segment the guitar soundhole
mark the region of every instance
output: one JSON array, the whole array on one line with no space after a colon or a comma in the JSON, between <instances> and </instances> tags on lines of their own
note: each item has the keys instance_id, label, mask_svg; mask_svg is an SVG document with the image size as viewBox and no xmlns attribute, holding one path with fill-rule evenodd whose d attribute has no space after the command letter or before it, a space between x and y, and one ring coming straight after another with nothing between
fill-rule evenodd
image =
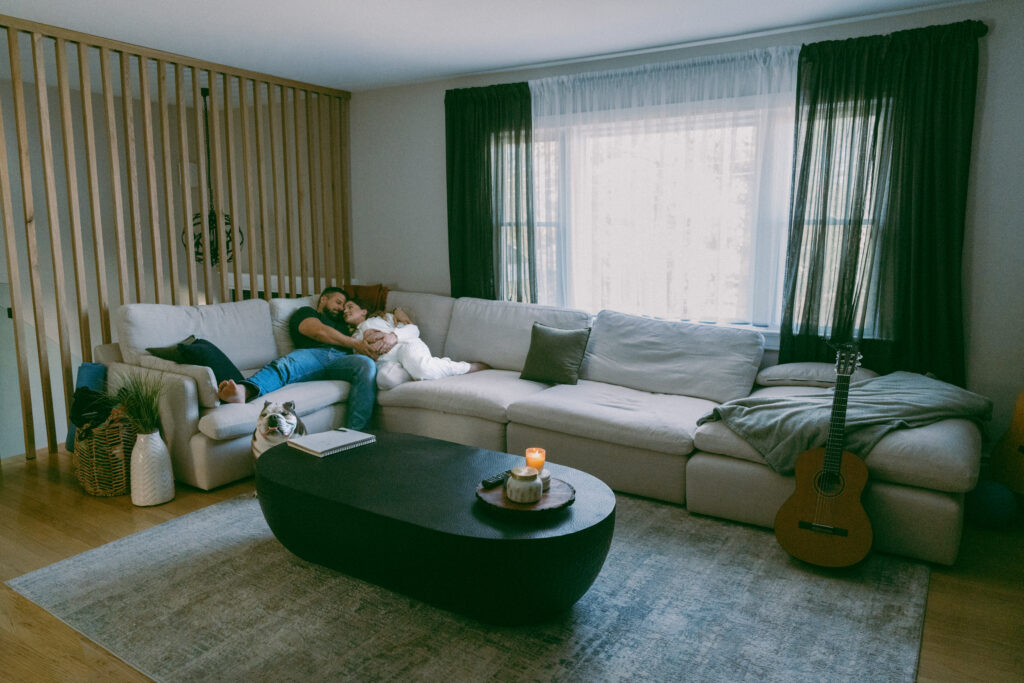
<instances>
[{"instance_id":1,"label":"guitar soundhole","mask_svg":"<svg viewBox=\"0 0 1024 683\"><path fill-rule=\"evenodd\" d=\"M832 497L840 495L845 487L845 481L839 472L833 472L819 471L815 479L815 489L822 495Z\"/></svg>"}]
</instances>

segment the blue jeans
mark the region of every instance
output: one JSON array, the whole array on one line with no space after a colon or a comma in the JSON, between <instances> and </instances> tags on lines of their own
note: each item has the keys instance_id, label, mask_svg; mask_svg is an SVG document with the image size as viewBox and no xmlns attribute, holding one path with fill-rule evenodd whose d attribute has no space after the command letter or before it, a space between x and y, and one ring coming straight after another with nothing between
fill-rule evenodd
<instances>
[{"instance_id":1,"label":"blue jeans","mask_svg":"<svg viewBox=\"0 0 1024 683\"><path fill-rule=\"evenodd\" d=\"M271 362L245 381L257 389L256 396L264 395L291 383L318 380L340 380L349 382L351 386L348 398L346 427L359 430L367 426L372 415L376 393L376 362L365 356L347 353L331 348L309 348L294 351Z\"/></svg>"}]
</instances>

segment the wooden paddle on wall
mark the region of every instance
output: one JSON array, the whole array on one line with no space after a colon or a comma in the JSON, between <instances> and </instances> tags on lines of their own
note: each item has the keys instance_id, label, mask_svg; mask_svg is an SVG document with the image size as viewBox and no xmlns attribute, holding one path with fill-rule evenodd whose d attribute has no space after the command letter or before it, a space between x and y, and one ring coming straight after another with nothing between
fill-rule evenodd
<instances>
[{"instance_id":1,"label":"wooden paddle on wall","mask_svg":"<svg viewBox=\"0 0 1024 683\"><path fill-rule=\"evenodd\" d=\"M853 344L839 348L836 366L837 377L826 447L808 450L800 455L795 466L796 488L792 496L782 505L775 518L774 528L778 542L791 555L806 562L827 567L846 567L857 563L865 557L872 545L873 535L870 521L860 500L868 479L868 470L863 461L855 455L843 450L846 414L850 379L861 358Z\"/></svg>"}]
</instances>

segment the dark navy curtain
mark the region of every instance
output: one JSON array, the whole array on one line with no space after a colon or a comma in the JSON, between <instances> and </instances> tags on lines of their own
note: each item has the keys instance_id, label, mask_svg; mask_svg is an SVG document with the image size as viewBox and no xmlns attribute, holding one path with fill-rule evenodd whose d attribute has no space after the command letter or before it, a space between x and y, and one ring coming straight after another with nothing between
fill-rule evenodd
<instances>
[{"instance_id":1,"label":"dark navy curtain","mask_svg":"<svg viewBox=\"0 0 1024 683\"><path fill-rule=\"evenodd\" d=\"M452 296L536 302L536 280L534 244L531 99L528 83L514 83L477 88L448 90L445 97L449 256Z\"/></svg>"},{"instance_id":2,"label":"dark navy curtain","mask_svg":"<svg viewBox=\"0 0 1024 683\"><path fill-rule=\"evenodd\" d=\"M779 362L832 360L835 356L828 343L860 342L865 366L883 372L899 369L932 373L944 380L962 385L965 379L961 265L978 70L978 39L988 31L982 22L970 21L869 37L804 45L799 57L793 181Z\"/></svg>"}]
</instances>

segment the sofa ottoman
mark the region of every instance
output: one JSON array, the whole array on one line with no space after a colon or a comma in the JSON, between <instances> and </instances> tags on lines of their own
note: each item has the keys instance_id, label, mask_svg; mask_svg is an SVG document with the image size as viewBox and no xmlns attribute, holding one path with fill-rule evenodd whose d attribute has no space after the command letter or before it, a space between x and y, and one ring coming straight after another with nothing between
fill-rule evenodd
<instances>
[{"instance_id":1,"label":"sofa ottoman","mask_svg":"<svg viewBox=\"0 0 1024 683\"><path fill-rule=\"evenodd\" d=\"M862 502L873 524L875 549L951 565L956 559L962 533L964 495L976 485L980 469L982 432L974 422L966 419L946 419L925 426L893 431L884 436L864 459L871 477ZM697 450L690 459L687 470L687 506L690 511L771 528L778 509L795 489L795 478L776 473L753 447L719 420L702 424L696 431L694 441ZM807 387L780 386L755 389L751 397L803 394Z\"/></svg>"}]
</instances>

